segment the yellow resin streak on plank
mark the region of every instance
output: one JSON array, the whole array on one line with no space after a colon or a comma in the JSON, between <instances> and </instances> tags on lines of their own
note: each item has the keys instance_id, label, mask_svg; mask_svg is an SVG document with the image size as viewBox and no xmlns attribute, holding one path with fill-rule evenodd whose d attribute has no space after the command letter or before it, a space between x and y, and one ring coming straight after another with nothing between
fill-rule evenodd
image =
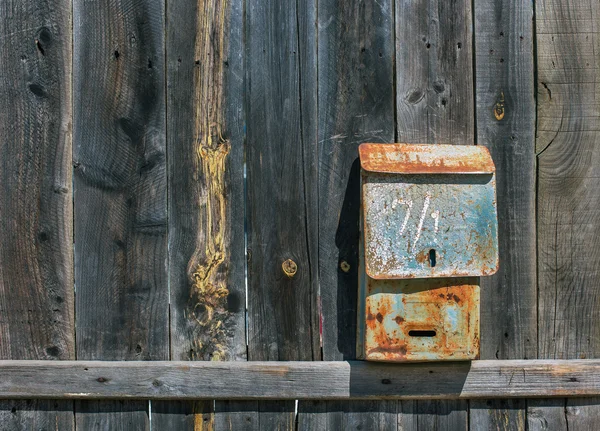
<instances>
[{"instance_id":1,"label":"yellow resin streak on plank","mask_svg":"<svg viewBox=\"0 0 600 431\"><path fill-rule=\"evenodd\" d=\"M196 65L194 77L195 99L195 142L200 201L199 218L200 239L188 270L191 274L192 286L187 316L195 321L198 326L194 330L195 335L190 359L201 359L224 360L227 354L226 343L228 336L225 321L228 315L227 308L227 298L229 294L224 275L227 269L228 259L227 241L228 229L225 175L227 156L230 150L230 143L222 137L223 60L226 56L224 43L225 35L225 12L227 8L226 0L199 0L198 9L198 35L196 43Z\"/></svg>"}]
</instances>

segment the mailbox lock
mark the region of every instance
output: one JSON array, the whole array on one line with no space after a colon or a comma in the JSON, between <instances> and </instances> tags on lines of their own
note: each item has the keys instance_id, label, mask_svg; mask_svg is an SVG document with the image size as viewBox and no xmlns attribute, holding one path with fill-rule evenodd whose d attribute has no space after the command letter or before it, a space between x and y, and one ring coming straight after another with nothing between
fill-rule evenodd
<instances>
[{"instance_id":1,"label":"mailbox lock","mask_svg":"<svg viewBox=\"0 0 600 431\"><path fill-rule=\"evenodd\" d=\"M497 214L495 188L495 168L488 150L484 146L464 145L362 144L359 148L361 168L361 196L357 356L367 360L393 362L412 361L467 360L479 357L479 318L480 294L479 277L493 274L498 268Z\"/></svg>"}]
</instances>

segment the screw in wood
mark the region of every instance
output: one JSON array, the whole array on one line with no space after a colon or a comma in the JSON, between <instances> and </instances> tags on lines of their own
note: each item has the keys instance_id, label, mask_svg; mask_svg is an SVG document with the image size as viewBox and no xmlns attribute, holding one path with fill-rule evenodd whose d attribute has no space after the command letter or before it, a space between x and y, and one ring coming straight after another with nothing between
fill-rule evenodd
<instances>
[{"instance_id":1,"label":"screw in wood","mask_svg":"<svg viewBox=\"0 0 600 431\"><path fill-rule=\"evenodd\" d=\"M282 268L285 274L290 278L292 278L297 272L297 265L293 260L289 259L288 259L282 263Z\"/></svg>"}]
</instances>

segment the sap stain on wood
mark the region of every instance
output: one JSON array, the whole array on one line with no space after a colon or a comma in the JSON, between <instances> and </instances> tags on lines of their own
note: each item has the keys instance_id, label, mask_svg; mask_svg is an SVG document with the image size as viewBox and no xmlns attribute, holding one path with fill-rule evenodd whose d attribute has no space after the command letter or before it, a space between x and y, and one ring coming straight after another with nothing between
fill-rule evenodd
<instances>
[{"instance_id":1,"label":"sap stain on wood","mask_svg":"<svg viewBox=\"0 0 600 431\"><path fill-rule=\"evenodd\" d=\"M191 322L194 334L189 359L203 359L222 360L227 359L227 340L231 335L228 329L229 306L228 301L230 295L225 276L229 260L228 249L228 212L226 196L226 162L230 149L230 142L222 136L223 112L223 72L224 64L216 50L225 48L224 40L226 31L225 16L222 12L216 20L212 19L214 14L212 8L223 11L227 9L227 0L216 6L208 0L201 0L198 6L198 20L199 32L202 36L197 39L195 49L196 65L206 62L213 63L206 65L213 73L203 73L205 67L196 67L194 75L195 101L195 117L194 144L197 149L198 177L201 193L201 203L198 215L198 225L204 234L204 241L199 241L188 267L188 273L191 273L191 290L185 317Z\"/></svg>"}]
</instances>

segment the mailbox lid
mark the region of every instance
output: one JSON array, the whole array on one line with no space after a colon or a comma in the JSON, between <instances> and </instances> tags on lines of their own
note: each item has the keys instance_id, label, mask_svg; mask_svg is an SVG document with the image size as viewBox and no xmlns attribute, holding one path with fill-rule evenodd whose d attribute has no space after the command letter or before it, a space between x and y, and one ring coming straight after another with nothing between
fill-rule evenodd
<instances>
[{"instance_id":1,"label":"mailbox lid","mask_svg":"<svg viewBox=\"0 0 600 431\"><path fill-rule=\"evenodd\" d=\"M448 145L438 144L434 145L422 144L380 144L364 143L359 146L359 155L362 169L369 172L380 173L419 174L491 174L495 172L495 167L489 151L486 147L473 145Z\"/></svg>"},{"instance_id":2,"label":"mailbox lid","mask_svg":"<svg viewBox=\"0 0 600 431\"><path fill-rule=\"evenodd\" d=\"M369 277L376 279L482 276L494 274L498 267L497 219L494 166L486 147L468 146L388 144L363 144L360 148L362 171L362 191L365 270Z\"/></svg>"}]
</instances>

